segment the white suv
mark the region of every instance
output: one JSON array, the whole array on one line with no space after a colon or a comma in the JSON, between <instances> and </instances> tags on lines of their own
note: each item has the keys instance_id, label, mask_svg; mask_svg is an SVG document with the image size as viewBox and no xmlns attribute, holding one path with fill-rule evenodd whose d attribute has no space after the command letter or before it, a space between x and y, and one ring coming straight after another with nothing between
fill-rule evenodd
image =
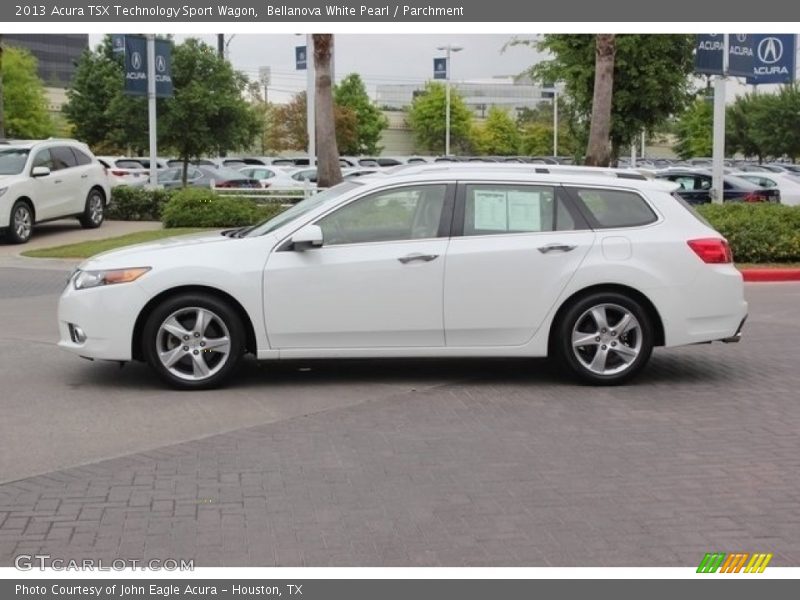
<instances>
[{"instance_id":1,"label":"white suv","mask_svg":"<svg viewBox=\"0 0 800 600\"><path fill-rule=\"evenodd\" d=\"M76 216L85 228L96 228L102 224L109 196L109 184L105 168L98 162L85 144L72 140L50 139L38 141L11 141L0 145L0 232L5 231L7 238L14 243L24 243L29 240L35 223Z\"/></svg>"},{"instance_id":2,"label":"white suv","mask_svg":"<svg viewBox=\"0 0 800 600\"><path fill-rule=\"evenodd\" d=\"M436 165L356 178L322 192L257 226L123 249L88 259L73 275L61 297L59 307L60 346L83 357L116 361L145 360L168 384L196 390L223 383L247 351L260 359L446 357L555 357L573 376L594 384L618 384L631 378L646 364L654 347L737 340L747 312L741 273L734 267L726 240L672 193L674 184L636 179L636 174L533 166L493 168L482 165L444 167Z\"/></svg>"}]
</instances>

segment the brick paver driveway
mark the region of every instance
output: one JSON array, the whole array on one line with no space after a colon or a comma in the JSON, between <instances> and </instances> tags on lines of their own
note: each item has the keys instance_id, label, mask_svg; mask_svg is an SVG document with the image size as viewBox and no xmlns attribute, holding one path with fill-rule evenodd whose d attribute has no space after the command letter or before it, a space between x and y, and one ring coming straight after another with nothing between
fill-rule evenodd
<instances>
[{"instance_id":1,"label":"brick paver driveway","mask_svg":"<svg viewBox=\"0 0 800 600\"><path fill-rule=\"evenodd\" d=\"M27 283L28 297L0 300L21 330L1 333L0 360L6 381L0 402L8 429L2 437L6 483L0 486L0 565L10 565L17 554L47 553L56 558L193 558L197 565L510 566L697 565L706 551L774 552L774 566L800 566L800 362L795 341L800 339L800 284L760 284L747 287L752 313L741 345L710 345L656 352L648 372L631 386L603 389L575 386L553 375L547 361L365 362L266 367L248 363L237 386L210 395L163 392L144 368L86 364L56 351L44 325L38 330L29 311L53 308L55 295L40 272Z\"/></svg>"}]
</instances>

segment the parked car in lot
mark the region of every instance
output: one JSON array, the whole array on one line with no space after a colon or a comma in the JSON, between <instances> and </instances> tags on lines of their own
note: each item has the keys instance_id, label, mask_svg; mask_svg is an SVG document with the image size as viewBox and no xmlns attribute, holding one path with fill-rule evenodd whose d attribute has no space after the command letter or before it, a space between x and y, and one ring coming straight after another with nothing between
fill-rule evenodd
<instances>
[{"instance_id":1,"label":"parked car in lot","mask_svg":"<svg viewBox=\"0 0 800 600\"><path fill-rule=\"evenodd\" d=\"M774 188L778 190L780 194L780 203L795 206L800 204L800 178L787 173L765 172L738 172L733 175L749 181L764 188Z\"/></svg>"},{"instance_id":2,"label":"parked car in lot","mask_svg":"<svg viewBox=\"0 0 800 600\"><path fill-rule=\"evenodd\" d=\"M107 203L110 196L110 183L104 166L99 163L85 144L73 140L50 139L39 141L13 141L0 145L0 232L4 232L7 239L15 244L29 241L36 223L68 217L77 217L84 228L97 228L103 223Z\"/></svg>"},{"instance_id":3,"label":"parked car in lot","mask_svg":"<svg viewBox=\"0 0 800 600\"><path fill-rule=\"evenodd\" d=\"M216 168L204 165L200 166L190 165L187 170L187 186L196 187L237 188L261 188L260 182L256 179L248 177L236 170L223 167ZM182 187L182 167L172 167L158 174L158 183L166 188Z\"/></svg>"},{"instance_id":4,"label":"parked car in lot","mask_svg":"<svg viewBox=\"0 0 800 600\"><path fill-rule=\"evenodd\" d=\"M244 167L238 170L244 176L259 181L262 187L266 188L283 189L303 189L303 183L290 177L284 169L276 167L256 166Z\"/></svg>"},{"instance_id":5,"label":"parked car in lot","mask_svg":"<svg viewBox=\"0 0 800 600\"><path fill-rule=\"evenodd\" d=\"M111 187L125 186L138 187L146 185L149 181L149 171L142 163L134 159L119 157L100 156L96 158L107 170Z\"/></svg>"},{"instance_id":6,"label":"parked car in lot","mask_svg":"<svg viewBox=\"0 0 800 600\"><path fill-rule=\"evenodd\" d=\"M230 378L246 352L262 359L445 357L555 357L575 378L597 385L625 383L645 366L654 348L714 341L738 341L747 312L741 273L734 267L727 241L671 192L676 186L655 180L620 178L616 172L586 173L588 168L536 174L527 167L494 169L468 163L467 168L412 167L399 174L350 180L309 198L257 226L132 247L102 254L83 263L73 274L59 301L60 347L87 358L117 361L144 360L170 385L188 390L218 386Z\"/></svg>"},{"instance_id":7,"label":"parked car in lot","mask_svg":"<svg viewBox=\"0 0 800 600\"><path fill-rule=\"evenodd\" d=\"M679 185L678 194L690 204L703 204L711 202L712 174L708 171L700 169L668 169L668 170L656 172L655 177L673 182ZM724 202L780 202L780 190L764 188L743 178L727 174L723 176L724 196Z\"/></svg>"}]
</instances>

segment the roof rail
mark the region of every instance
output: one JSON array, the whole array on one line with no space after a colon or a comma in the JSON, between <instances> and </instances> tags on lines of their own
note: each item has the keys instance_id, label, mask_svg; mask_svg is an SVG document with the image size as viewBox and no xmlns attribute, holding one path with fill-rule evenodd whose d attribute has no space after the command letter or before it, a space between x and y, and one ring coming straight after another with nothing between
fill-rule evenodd
<instances>
[{"instance_id":1,"label":"roof rail","mask_svg":"<svg viewBox=\"0 0 800 600\"><path fill-rule=\"evenodd\" d=\"M389 168L386 172L401 174L410 174L430 172L455 171L483 169L503 171L525 172L542 174L601 175L633 180L646 180L647 178L642 172L632 169L607 168L599 167L551 164L511 163L492 163L458 162L441 163L409 164Z\"/></svg>"}]
</instances>

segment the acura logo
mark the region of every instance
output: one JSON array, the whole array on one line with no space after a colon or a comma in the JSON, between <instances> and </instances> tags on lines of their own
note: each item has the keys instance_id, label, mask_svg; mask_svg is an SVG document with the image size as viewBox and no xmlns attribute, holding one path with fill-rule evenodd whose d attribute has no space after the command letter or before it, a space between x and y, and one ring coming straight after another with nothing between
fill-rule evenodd
<instances>
[{"instance_id":1,"label":"acura logo","mask_svg":"<svg viewBox=\"0 0 800 600\"><path fill-rule=\"evenodd\" d=\"M740 43L743 43L747 41L747 34L736 34L737 41Z\"/></svg>"},{"instance_id":2,"label":"acura logo","mask_svg":"<svg viewBox=\"0 0 800 600\"><path fill-rule=\"evenodd\" d=\"M166 63L165 58L161 55L157 55L156 58L156 68L158 72L164 72L166 69Z\"/></svg>"},{"instance_id":3,"label":"acura logo","mask_svg":"<svg viewBox=\"0 0 800 600\"><path fill-rule=\"evenodd\" d=\"M142 60L140 52L133 52L131 56L131 65L134 70L140 70L142 65Z\"/></svg>"},{"instance_id":4,"label":"acura logo","mask_svg":"<svg viewBox=\"0 0 800 600\"><path fill-rule=\"evenodd\" d=\"M766 37L760 41L757 51L759 60L763 63L768 64L773 64L778 62L781 60L784 50L782 41L775 37Z\"/></svg>"}]
</instances>

